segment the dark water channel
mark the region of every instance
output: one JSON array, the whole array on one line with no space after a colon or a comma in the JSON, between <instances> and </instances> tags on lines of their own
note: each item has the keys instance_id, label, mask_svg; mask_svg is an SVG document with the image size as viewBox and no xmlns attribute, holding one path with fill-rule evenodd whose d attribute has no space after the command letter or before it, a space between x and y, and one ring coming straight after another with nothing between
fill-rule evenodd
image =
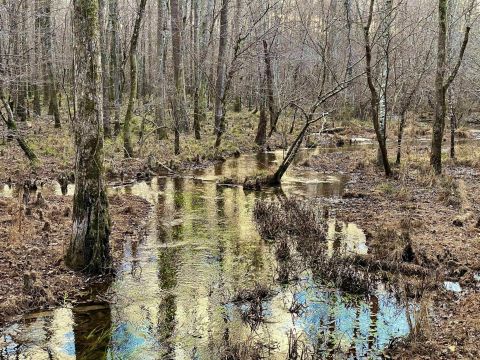
<instances>
[{"instance_id":1,"label":"dark water channel","mask_svg":"<svg viewBox=\"0 0 480 360\"><path fill-rule=\"evenodd\" d=\"M307 269L301 273L299 280L287 285L280 285L276 280L277 263L272 246L264 242L257 233L251 211L258 198L277 196L279 191L286 195L340 197L347 180L343 175L329 176L292 169L287 175L281 189L264 193L254 192L245 193L242 188L217 186L216 180L223 177L243 177L273 168L282 157L281 151L257 155L245 155L205 170L197 170L192 177L178 178L160 177L124 188L111 188L111 192L134 194L143 197L153 205L148 224L148 233L140 244L127 239L124 251L124 259L114 281L105 295L106 302L94 305L66 305L50 311L29 314L20 321L0 330L0 359L222 359L247 345L261 347L262 354L268 359L286 359L292 339L298 339L298 344L316 352L315 359L376 358L392 339L409 334L405 308L380 286L374 296L353 296L315 282ZM341 247L343 251L366 253L365 235L354 223L336 227L335 219L329 219L327 248ZM247 304L232 301L241 290L254 288L259 283L274 290L262 303L263 322L254 327L243 319ZM293 302L302 304L302 311L292 314L289 310ZM311 151L306 150L298 157L298 162ZM12 196L10 190L5 189L2 196ZM58 192L59 188L55 186L50 190Z\"/></svg>"}]
</instances>

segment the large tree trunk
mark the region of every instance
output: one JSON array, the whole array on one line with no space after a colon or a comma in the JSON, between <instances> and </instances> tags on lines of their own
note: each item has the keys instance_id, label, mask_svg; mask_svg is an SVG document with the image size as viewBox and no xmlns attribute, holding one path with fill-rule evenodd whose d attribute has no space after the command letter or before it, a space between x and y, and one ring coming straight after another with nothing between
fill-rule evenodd
<instances>
[{"instance_id":1,"label":"large tree trunk","mask_svg":"<svg viewBox=\"0 0 480 360\"><path fill-rule=\"evenodd\" d=\"M128 105L123 128L124 156L128 158L133 156L133 148L131 138L131 132L130 125L133 115L133 111L134 105L137 95L137 49L141 23L145 9L146 0L141 0L138 11L130 43L130 51L129 55L130 61L130 89Z\"/></svg>"},{"instance_id":2,"label":"large tree trunk","mask_svg":"<svg viewBox=\"0 0 480 360\"><path fill-rule=\"evenodd\" d=\"M110 114L109 93L108 89L109 85L108 53L107 30L107 20L106 22L107 7L106 0L99 0L99 18L100 34L101 54L102 76L102 85L103 115L103 119L104 133L105 137L110 138L112 134L110 120Z\"/></svg>"},{"instance_id":3,"label":"large tree trunk","mask_svg":"<svg viewBox=\"0 0 480 360\"><path fill-rule=\"evenodd\" d=\"M165 98L166 94L165 73L165 63L164 63L166 48L166 25L167 13L166 0L158 0L158 7L157 12L158 16L157 21L157 48L158 74L156 87L157 93L156 116L157 136L159 140L166 139L165 122Z\"/></svg>"},{"instance_id":4,"label":"large tree trunk","mask_svg":"<svg viewBox=\"0 0 480 360\"><path fill-rule=\"evenodd\" d=\"M227 52L226 52L228 40L228 10L229 0L222 0L222 6L220 14L220 32L219 47L217 65L217 76L215 94L215 120L216 140L215 147L218 148L221 143L221 138L225 130L225 93L226 71L226 60Z\"/></svg>"},{"instance_id":5,"label":"large tree trunk","mask_svg":"<svg viewBox=\"0 0 480 360\"><path fill-rule=\"evenodd\" d=\"M172 101L174 122L175 131L184 132L189 130L189 121L186 106L186 98L185 79L183 59L182 18L178 0L170 0L171 16L172 46L173 63L175 87L174 101Z\"/></svg>"},{"instance_id":6,"label":"large tree trunk","mask_svg":"<svg viewBox=\"0 0 480 360\"><path fill-rule=\"evenodd\" d=\"M66 258L66 264L73 269L97 274L111 271L111 258L109 242L110 228L110 222L106 189L104 178L103 127L100 40L98 18L98 0L74 0L74 14L73 18L75 46L75 82L74 101L76 111L74 125L74 131L76 151L75 172L75 189L73 209L73 231Z\"/></svg>"}]
</instances>

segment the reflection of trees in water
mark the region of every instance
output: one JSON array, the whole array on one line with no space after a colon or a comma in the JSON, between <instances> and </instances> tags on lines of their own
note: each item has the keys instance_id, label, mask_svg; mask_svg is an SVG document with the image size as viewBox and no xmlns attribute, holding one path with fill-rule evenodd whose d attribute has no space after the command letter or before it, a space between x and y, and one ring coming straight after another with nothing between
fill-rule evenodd
<instances>
[{"instance_id":1,"label":"reflection of trees in water","mask_svg":"<svg viewBox=\"0 0 480 360\"><path fill-rule=\"evenodd\" d=\"M176 313L177 309L176 300L176 296L173 292L177 284L177 276L178 248L174 246L167 247L159 247L157 256L158 260L158 271L157 276L159 280L159 287L166 292L159 304L159 309L157 329L157 334L161 348L161 357L167 359L173 358L175 351L174 334L176 323ZM159 185L159 190L165 192L158 196L157 209L157 231L158 241L163 244L172 242L181 241L183 236L183 229L182 225L171 227L162 226L162 220L171 215L172 210L178 211L182 209L183 199L181 195L183 184L181 179L174 179L173 205L174 209L170 209L165 193L166 184L163 180Z\"/></svg>"},{"instance_id":2,"label":"reflection of trees in water","mask_svg":"<svg viewBox=\"0 0 480 360\"><path fill-rule=\"evenodd\" d=\"M111 339L112 329L111 308L107 305L98 309L83 311L80 309L72 309L74 322L73 329L75 340L75 348L76 358L86 360L93 359L97 360L106 359Z\"/></svg>"}]
</instances>

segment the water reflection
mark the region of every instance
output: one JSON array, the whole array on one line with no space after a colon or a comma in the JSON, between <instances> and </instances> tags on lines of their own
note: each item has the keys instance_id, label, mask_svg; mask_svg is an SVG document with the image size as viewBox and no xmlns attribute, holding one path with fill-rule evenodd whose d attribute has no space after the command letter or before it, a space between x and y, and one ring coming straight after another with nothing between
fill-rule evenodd
<instances>
[{"instance_id":1,"label":"water reflection","mask_svg":"<svg viewBox=\"0 0 480 360\"><path fill-rule=\"evenodd\" d=\"M380 293L368 298L352 297L321 286L306 272L300 272L300 280L281 284L277 280L278 263L272 247L262 241L252 220L252 210L256 199L268 196L290 196L297 193L307 195L310 188L317 195L318 187L310 187L309 176L292 172L289 178L303 180L299 185L292 180L289 185L268 193L251 192L246 194L240 187L222 187L209 180L216 176L243 176L250 171L266 169L279 157L274 152L260 155L244 156L197 173L197 178L154 178L151 183L139 183L130 187L113 189L109 191L138 195L148 200L154 207L149 219L147 236L140 241L128 238L124 247L124 258L115 281L105 295L109 300L109 306L62 308L36 316L1 330L1 358L40 359L60 358L109 359L221 359L233 348L254 339L265 344L266 358L285 359L289 350L289 333L305 337L307 347L322 357L338 358L340 354L361 357L370 352L374 354L393 338L409 332L404 309L386 294ZM351 224L337 224L333 220L329 224L328 248L331 253L366 252L365 238L361 230ZM242 289L251 289L258 284L268 287L272 293L259 303L262 319L253 327L241 316L247 305L231 301ZM293 297L303 304L303 311L293 315L290 306ZM335 196L336 192L332 190L328 195Z\"/></svg>"}]
</instances>

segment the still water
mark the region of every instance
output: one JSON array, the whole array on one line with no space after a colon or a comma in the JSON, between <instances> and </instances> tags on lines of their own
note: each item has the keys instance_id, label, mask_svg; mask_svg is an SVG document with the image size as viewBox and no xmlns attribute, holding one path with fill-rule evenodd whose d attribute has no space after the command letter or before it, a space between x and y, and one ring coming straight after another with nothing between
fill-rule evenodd
<instances>
[{"instance_id":1,"label":"still water","mask_svg":"<svg viewBox=\"0 0 480 360\"><path fill-rule=\"evenodd\" d=\"M148 217L148 233L140 243L127 239L124 249L124 257L115 279L101 301L92 305L68 305L46 312L29 314L20 321L0 330L0 359L221 359L250 358L246 353L254 349L267 359L287 359L295 341L299 350L308 351L314 359L376 358L393 339L406 335L409 331L405 308L380 286L375 294L367 296L349 295L315 281L307 268L301 270L297 280L287 284L277 282L278 263L272 246L261 239L253 221L252 212L256 199L280 196L339 197L348 179L344 175L328 176L293 168L287 174L282 188L266 192L244 192L242 188L219 186L215 181L226 177L242 179L246 176L275 167L281 159L281 151L255 155L245 155L204 170L197 170L189 177L163 177L121 188L110 188L111 192L134 194L143 197L154 206ZM328 240L325 246L327 251L367 253L365 234L354 224L337 224L334 218L328 221ZM250 305L248 301L233 301L240 292L260 286L270 289L270 294L260 301L260 322L245 321ZM301 304L296 311L292 311L293 304ZM296 162L309 152L304 151Z\"/></svg>"}]
</instances>

